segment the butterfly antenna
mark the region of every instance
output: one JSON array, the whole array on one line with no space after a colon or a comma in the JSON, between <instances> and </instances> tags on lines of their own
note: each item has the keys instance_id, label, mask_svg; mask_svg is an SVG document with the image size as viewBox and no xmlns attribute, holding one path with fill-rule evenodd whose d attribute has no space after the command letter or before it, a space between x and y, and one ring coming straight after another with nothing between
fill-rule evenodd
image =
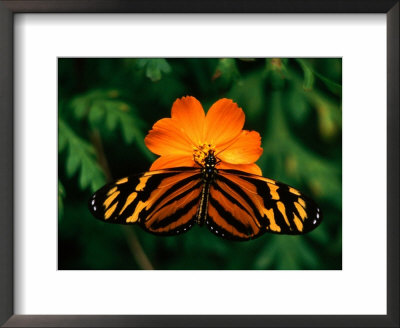
<instances>
[{"instance_id":1,"label":"butterfly antenna","mask_svg":"<svg viewBox=\"0 0 400 328\"><path fill-rule=\"evenodd\" d=\"M220 153L224 151L228 148L234 143L236 142L238 138L243 134L241 133L229 143L222 149L215 153L214 151L214 156L216 156Z\"/></svg>"}]
</instances>

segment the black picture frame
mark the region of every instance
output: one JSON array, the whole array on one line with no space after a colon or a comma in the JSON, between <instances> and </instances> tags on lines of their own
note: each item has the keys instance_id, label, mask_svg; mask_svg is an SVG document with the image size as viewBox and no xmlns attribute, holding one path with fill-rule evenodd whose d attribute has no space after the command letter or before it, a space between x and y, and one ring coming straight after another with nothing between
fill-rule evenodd
<instances>
[{"instance_id":1,"label":"black picture frame","mask_svg":"<svg viewBox=\"0 0 400 328\"><path fill-rule=\"evenodd\" d=\"M69 0L55 1L49 0L7 1L0 1L0 167L0 323L6 327L130 327L159 327L163 326L180 327L334 327L399 327L399 151L399 1L393 0L254 0L207 0L197 1L175 0L170 1L160 0ZM387 18L387 315L292 315L288 316L276 315L244 315L234 316L216 315L210 316L190 315L131 315L105 316L93 315L15 315L13 303L14 277L13 266L13 208L18 205L18 195L14 195L13 180L14 169L13 118L13 43L14 15L18 13L385 13Z\"/></svg>"}]
</instances>

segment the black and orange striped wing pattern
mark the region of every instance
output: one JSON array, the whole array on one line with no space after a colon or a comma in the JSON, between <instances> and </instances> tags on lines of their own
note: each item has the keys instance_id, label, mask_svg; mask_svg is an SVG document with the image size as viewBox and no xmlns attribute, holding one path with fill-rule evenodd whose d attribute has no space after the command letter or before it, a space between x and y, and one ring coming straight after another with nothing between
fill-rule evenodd
<instances>
[{"instance_id":1,"label":"black and orange striped wing pattern","mask_svg":"<svg viewBox=\"0 0 400 328\"><path fill-rule=\"evenodd\" d=\"M314 201L288 185L270 179L236 170L219 170L215 182L211 185L206 224L210 231L224 238L238 240L246 240L253 239L267 232L273 233L294 235L307 233L317 227L322 219L322 213Z\"/></svg>"},{"instance_id":2,"label":"black and orange striped wing pattern","mask_svg":"<svg viewBox=\"0 0 400 328\"><path fill-rule=\"evenodd\" d=\"M186 232L196 223L205 224L211 232L223 238L233 240L247 240L256 238L267 232L281 234L304 234L316 228L322 220L322 213L313 200L304 195L294 188L274 180L236 170L218 170L213 181L208 183L204 180L202 170L198 168L181 168L152 171L124 178L103 187L92 196L89 201L89 207L92 214L97 218L107 222L123 224L138 224L147 231L159 235L175 235ZM205 203L205 213L199 210Z\"/></svg>"},{"instance_id":3,"label":"black and orange striped wing pattern","mask_svg":"<svg viewBox=\"0 0 400 328\"><path fill-rule=\"evenodd\" d=\"M203 186L200 169L192 168L180 168L146 172L141 175L136 175L120 179L103 187L92 196L89 201L89 207L92 214L97 218L107 222L123 224L138 224L146 230L152 233L162 235L174 235L185 232L193 226Z\"/></svg>"}]
</instances>

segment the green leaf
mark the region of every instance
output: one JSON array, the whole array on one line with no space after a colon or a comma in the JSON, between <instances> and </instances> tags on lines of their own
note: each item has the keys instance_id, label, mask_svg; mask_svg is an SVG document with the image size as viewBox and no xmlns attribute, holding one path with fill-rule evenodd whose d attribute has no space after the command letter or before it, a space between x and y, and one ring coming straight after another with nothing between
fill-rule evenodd
<instances>
[{"instance_id":1,"label":"green leaf","mask_svg":"<svg viewBox=\"0 0 400 328\"><path fill-rule=\"evenodd\" d=\"M130 117L126 117L125 119L121 116L120 120L123 136L125 140L128 144L133 142L135 140L139 143L143 141L144 140L144 136L140 129L136 127L142 123L140 121L136 121L134 118Z\"/></svg>"},{"instance_id":2,"label":"green leaf","mask_svg":"<svg viewBox=\"0 0 400 328\"><path fill-rule=\"evenodd\" d=\"M160 58L154 58L152 59L138 59L137 62L138 67L143 68L145 69L145 73L148 78L153 82L157 82L158 81L162 78L162 74L167 74L171 72L171 67L168 63L166 59Z\"/></svg>"},{"instance_id":3,"label":"green leaf","mask_svg":"<svg viewBox=\"0 0 400 328\"><path fill-rule=\"evenodd\" d=\"M65 198L66 194L65 189L60 180L58 180L58 218L61 219L63 215L64 211L63 200Z\"/></svg>"},{"instance_id":4,"label":"green leaf","mask_svg":"<svg viewBox=\"0 0 400 328\"><path fill-rule=\"evenodd\" d=\"M98 163L95 155L96 153L92 145L80 137L61 119L59 119L59 133L64 135L68 148L65 167L68 178L71 178L78 173L79 185L82 190L90 187L92 191L95 191L94 186L102 185L105 184L105 176Z\"/></svg>"},{"instance_id":5,"label":"green leaf","mask_svg":"<svg viewBox=\"0 0 400 328\"><path fill-rule=\"evenodd\" d=\"M314 89L312 91L304 92L303 94L309 104L315 109L318 116L319 129L322 137L327 140L331 140L338 135L341 131L342 112L341 111L341 103L331 96L328 95L320 90ZM298 88L302 83L304 86L304 82L300 79L293 72L289 71L289 77L293 83L295 88ZM307 62L301 59L295 60L303 66L307 66Z\"/></svg>"},{"instance_id":6,"label":"green leaf","mask_svg":"<svg viewBox=\"0 0 400 328\"><path fill-rule=\"evenodd\" d=\"M128 144L136 141L144 155L150 160L154 160L154 155L151 154L144 144L144 134L142 131L145 125L138 115L133 107L119 98L120 94L118 90L113 89L111 90L93 90L79 96L76 96L71 103L72 107L82 104L86 104L86 109L89 125L93 131L103 127L108 131L113 132L120 130L124 141ZM156 66L163 72L169 72L169 67L167 62L156 60L144 59L138 61L140 65L155 67ZM69 174L73 175L77 169L79 162L71 153L71 158L67 161L67 165ZM60 138L61 146L65 147L65 139L63 134ZM81 185L88 185L84 179Z\"/></svg>"},{"instance_id":7,"label":"green leaf","mask_svg":"<svg viewBox=\"0 0 400 328\"><path fill-rule=\"evenodd\" d=\"M314 75L322 81L330 91L336 95L341 95L342 91L342 86L319 73L313 69L306 59L297 59L296 61L299 63L302 68L304 72L304 81L305 89L308 90L307 85L315 83L314 82Z\"/></svg>"},{"instance_id":8,"label":"green leaf","mask_svg":"<svg viewBox=\"0 0 400 328\"><path fill-rule=\"evenodd\" d=\"M298 62L299 62L304 74L304 80L303 87L305 91L309 91L312 90L314 83L315 79L313 70L308 66L304 60L300 60L299 58Z\"/></svg>"},{"instance_id":9,"label":"green leaf","mask_svg":"<svg viewBox=\"0 0 400 328\"><path fill-rule=\"evenodd\" d=\"M101 101L97 101L99 102L94 102L90 109L88 118L89 122L89 124L93 127L97 126L102 123L102 122L104 119L106 112L105 114L105 109L103 105L102 106Z\"/></svg>"},{"instance_id":10,"label":"green leaf","mask_svg":"<svg viewBox=\"0 0 400 328\"><path fill-rule=\"evenodd\" d=\"M81 159L80 160L79 153L75 152L76 148L71 146L69 147L69 151L66 162L66 170L68 177L70 177L71 178L77 171L79 167Z\"/></svg>"},{"instance_id":11,"label":"green leaf","mask_svg":"<svg viewBox=\"0 0 400 328\"><path fill-rule=\"evenodd\" d=\"M317 72L314 71L314 73L326 86L330 91L336 95L341 95L342 93L342 86L339 84L327 78L321 74Z\"/></svg>"},{"instance_id":12,"label":"green leaf","mask_svg":"<svg viewBox=\"0 0 400 328\"><path fill-rule=\"evenodd\" d=\"M283 88L285 84L285 81L287 73L287 65L288 61L287 58L267 58L265 63L265 70L264 74L267 80L273 88L278 90Z\"/></svg>"},{"instance_id":13,"label":"green leaf","mask_svg":"<svg viewBox=\"0 0 400 328\"><path fill-rule=\"evenodd\" d=\"M276 264L277 269L284 270L307 269L314 269L318 267L319 259L316 250L310 246L304 236L273 235L274 236L269 247L274 250L272 254L274 263Z\"/></svg>"},{"instance_id":14,"label":"green leaf","mask_svg":"<svg viewBox=\"0 0 400 328\"><path fill-rule=\"evenodd\" d=\"M233 84L231 90L227 93L227 97L234 100L236 102L246 110L246 118L249 118L250 120L257 121L263 113L263 104L265 100L265 94L263 84L259 82L262 78L263 72L257 72L248 74L240 78L238 82Z\"/></svg>"},{"instance_id":15,"label":"green leaf","mask_svg":"<svg viewBox=\"0 0 400 328\"><path fill-rule=\"evenodd\" d=\"M92 191L95 191L101 188L105 183L105 179L100 168L99 169L93 172L93 174L92 178L90 182L90 186Z\"/></svg>"},{"instance_id":16,"label":"green leaf","mask_svg":"<svg viewBox=\"0 0 400 328\"><path fill-rule=\"evenodd\" d=\"M223 59L219 59L215 72L212 78L212 80L218 82L220 86L225 88L228 87L239 78L240 75L236 64L236 59L230 58L221 58Z\"/></svg>"},{"instance_id":17,"label":"green leaf","mask_svg":"<svg viewBox=\"0 0 400 328\"><path fill-rule=\"evenodd\" d=\"M258 162L263 170L268 172L276 179L292 183L306 185L311 191L313 196L319 199L325 199L329 201L339 208L341 208L341 167L336 163L319 155L302 144L289 129L286 121L285 112L282 107L284 103L284 96L280 91L276 91L270 95L270 115L267 123L266 130L268 133L264 138L264 142L263 147L264 151L263 155ZM292 158L295 162L294 167L292 164L292 171L289 175L288 166L283 164L287 158L287 154L291 154ZM271 162L276 164L271 168ZM285 180L281 179L284 176Z\"/></svg>"},{"instance_id":18,"label":"green leaf","mask_svg":"<svg viewBox=\"0 0 400 328\"><path fill-rule=\"evenodd\" d=\"M87 113L88 109L87 99L85 98L78 97L78 98L73 99L71 103L71 107L73 108L73 113L74 113L76 118L78 119L82 119L85 115Z\"/></svg>"},{"instance_id":19,"label":"green leaf","mask_svg":"<svg viewBox=\"0 0 400 328\"><path fill-rule=\"evenodd\" d=\"M69 103L70 108L72 108L72 111L76 119L80 120L85 119L87 115L89 115L92 106L94 101L98 99L105 99L112 98L113 92L114 90L105 91L97 89L91 90L83 94L77 96L72 99Z\"/></svg>"},{"instance_id":20,"label":"green leaf","mask_svg":"<svg viewBox=\"0 0 400 328\"><path fill-rule=\"evenodd\" d=\"M92 178L92 166L90 162L87 157L82 157L81 166L81 173L79 179L80 188L83 190L87 188L89 186L91 178Z\"/></svg>"},{"instance_id":21,"label":"green leaf","mask_svg":"<svg viewBox=\"0 0 400 328\"><path fill-rule=\"evenodd\" d=\"M112 131L116 129L118 121L118 117L115 113L111 112L110 111L110 107L112 112L113 110L111 106L110 105L107 109L108 111L106 117L106 121L105 121L107 129L110 131Z\"/></svg>"},{"instance_id":22,"label":"green leaf","mask_svg":"<svg viewBox=\"0 0 400 328\"><path fill-rule=\"evenodd\" d=\"M310 107L307 100L302 93L295 91L288 93L287 102L287 107L294 120L299 123L304 123L305 120L310 112Z\"/></svg>"}]
</instances>

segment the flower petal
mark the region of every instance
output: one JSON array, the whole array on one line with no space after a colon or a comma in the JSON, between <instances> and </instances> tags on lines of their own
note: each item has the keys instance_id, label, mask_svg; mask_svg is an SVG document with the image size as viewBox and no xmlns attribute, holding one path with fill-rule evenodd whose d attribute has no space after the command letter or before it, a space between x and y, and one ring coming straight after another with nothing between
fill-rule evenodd
<instances>
[{"instance_id":1,"label":"flower petal","mask_svg":"<svg viewBox=\"0 0 400 328\"><path fill-rule=\"evenodd\" d=\"M228 163L235 164L250 164L256 162L262 154L263 150L260 146L261 144L261 138L258 132L254 131L250 131L244 130L238 138L230 145L224 150L218 153L217 157L223 161Z\"/></svg>"},{"instance_id":2,"label":"flower petal","mask_svg":"<svg viewBox=\"0 0 400 328\"><path fill-rule=\"evenodd\" d=\"M154 153L159 155L176 154L191 154L193 150L190 139L184 134L173 120L169 118L165 118L156 122L145 138L145 143L148 148Z\"/></svg>"},{"instance_id":3,"label":"flower petal","mask_svg":"<svg viewBox=\"0 0 400 328\"><path fill-rule=\"evenodd\" d=\"M187 135L191 140L194 145L198 145L202 143L204 138L204 129L205 115L202 106L199 101L195 98L190 96L186 96L176 100L173 105L171 111L171 115L172 119L177 125L183 133Z\"/></svg>"},{"instance_id":4,"label":"flower petal","mask_svg":"<svg viewBox=\"0 0 400 328\"><path fill-rule=\"evenodd\" d=\"M218 165L218 169L230 169L242 171L252 174L258 175L262 175L262 172L259 166L253 163L254 164L232 164L224 162L222 162Z\"/></svg>"},{"instance_id":5,"label":"flower petal","mask_svg":"<svg viewBox=\"0 0 400 328\"><path fill-rule=\"evenodd\" d=\"M205 130L205 141L217 146L235 139L240 133L243 127L245 119L245 115L240 107L230 99L223 98L214 103L209 110L206 116L205 123L206 123Z\"/></svg>"},{"instance_id":6,"label":"flower petal","mask_svg":"<svg viewBox=\"0 0 400 328\"><path fill-rule=\"evenodd\" d=\"M185 167L198 167L198 166L193 160L191 156L173 155L164 155L159 158L153 162L152 166L150 168L151 171L156 170L168 168Z\"/></svg>"}]
</instances>

